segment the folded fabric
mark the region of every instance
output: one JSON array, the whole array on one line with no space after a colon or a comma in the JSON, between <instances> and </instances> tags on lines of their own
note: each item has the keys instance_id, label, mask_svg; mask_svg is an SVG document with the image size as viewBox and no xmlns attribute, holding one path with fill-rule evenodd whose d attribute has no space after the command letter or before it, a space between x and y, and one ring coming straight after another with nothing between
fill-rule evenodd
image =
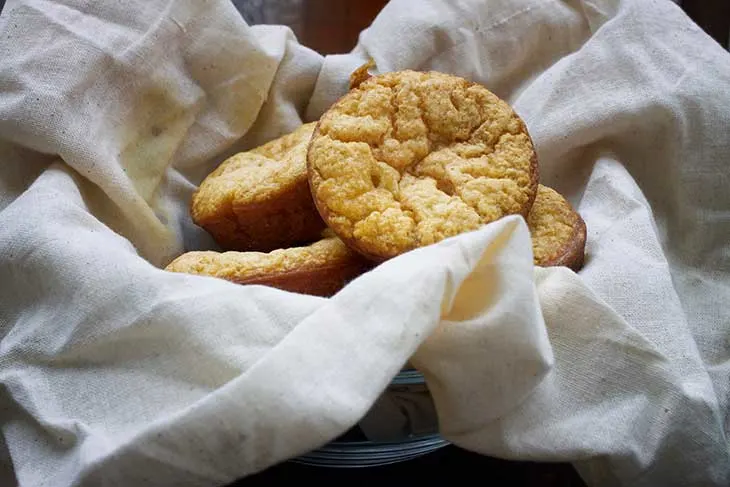
<instances>
[{"instance_id":1,"label":"folded fabric","mask_svg":"<svg viewBox=\"0 0 730 487\"><path fill-rule=\"evenodd\" d=\"M348 54L323 57L299 43L288 28L272 25L248 26L230 2L156 1L103 2L16 0L7 2L0 19L0 355L3 485L221 485L321 446L345 432L372 408L391 379L408 360L425 374L443 437L467 449L502 458L572 462L589 485L729 485L728 402L730 395L730 222L727 163L730 152L730 56L668 0L509 0L452 2L392 0ZM526 123L537 148L541 182L567 196L588 228L586 266L577 274L565 268L534 268L528 229L522 216L513 216L384 262L329 299L162 270L185 250L216 249L213 239L190 220L189 199L201 180L230 155L261 144L317 118L346 91L350 73L372 57L378 72L402 69L439 70L480 82L512 104Z\"/></svg>"}]
</instances>

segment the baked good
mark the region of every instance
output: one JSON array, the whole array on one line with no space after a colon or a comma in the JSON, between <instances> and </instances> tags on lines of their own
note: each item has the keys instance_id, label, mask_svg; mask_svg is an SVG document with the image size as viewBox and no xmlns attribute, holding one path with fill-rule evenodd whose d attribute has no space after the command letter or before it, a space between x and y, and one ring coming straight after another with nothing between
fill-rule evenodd
<instances>
[{"instance_id":1,"label":"baked good","mask_svg":"<svg viewBox=\"0 0 730 487\"><path fill-rule=\"evenodd\" d=\"M509 214L528 215L537 191L538 169L536 154L525 124L509 105L482 86L448 74L407 70L368 77L356 75L355 86L322 116L313 133L307 157L309 183L317 209L330 228L354 250L374 261L382 261L413 249L471 230Z\"/></svg>"},{"instance_id":2,"label":"baked good","mask_svg":"<svg viewBox=\"0 0 730 487\"><path fill-rule=\"evenodd\" d=\"M371 263L352 251L339 239L332 234L324 231L321 240L306 246L274 250L268 253L230 251L226 252L204 251L190 251L176 258L166 267L168 271L216 277L240 284L256 284L269 286L292 292L328 297L334 295L351 280L373 267Z\"/></svg>"},{"instance_id":3,"label":"baked good","mask_svg":"<svg viewBox=\"0 0 730 487\"><path fill-rule=\"evenodd\" d=\"M352 89L357 88L360 84L368 79L372 76L369 72L369 68L374 68L376 64L374 60L371 57L367 62L359 67L351 73L349 80L349 88Z\"/></svg>"},{"instance_id":4,"label":"baked good","mask_svg":"<svg viewBox=\"0 0 730 487\"><path fill-rule=\"evenodd\" d=\"M556 266L565 266L577 271L583 266L586 240L586 226L584 221L565 198L556 191L541 184L538 188L538 193L530 213L527 218L527 223L531 234L534 260L535 265L543 267Z\"/></svg>"},{"instance_id":5,"label":"baked good","mask_svg":"<svg viewBox=\"0 0 730 487\"><path fill-rule=\"evenodd\" d=\"M257 251L266 252L279 248L285 248L307 244L316 241L325 226L313 203L308 185L306 170L306 152L310 137L316 124L312 122L302 125L292 132L249 151L237 154L226 160L204 179L192 198L191 213L194 222L209 233L223 250Z\"/></svg>"}]
</instances>

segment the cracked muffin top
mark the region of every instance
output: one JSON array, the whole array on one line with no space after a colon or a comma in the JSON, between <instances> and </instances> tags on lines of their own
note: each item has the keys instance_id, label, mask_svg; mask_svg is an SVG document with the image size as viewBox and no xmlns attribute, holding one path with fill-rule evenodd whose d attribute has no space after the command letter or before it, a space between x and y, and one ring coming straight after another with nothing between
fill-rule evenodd
<instances>
[{"instance_id":1,"label":"cracked muffin top","mask_svg":"<svg viewBox=\"0 0 730 487\"><path fill-rule=\"evenodd\" d=\"M399 71L370 77L360 83L333 105L321 118L312 136L307 156L309 184L318 210L331 229L352 248L372 260L381 261L413 249L471 230L509 214L528 215L537 191L538 171L536 154L525 124L508 104L482 86L458 77L436 72Z\"/></svg>"},{"instance_id":2,"label":"cracked muffin top","mask_svg":"<svg viewBox=\"0 0 730 487\"><path fill-rule=\"evenodd\" d=\"M204 219L210 215L217 215L234 200L253 204L265 201L306 177L306 149L316 123L312 122L301 126L292 132L249 151L236 154L225 161L204 179L196 193L193 201L192 212L196 220Z\"/></svg>"}]
</instances>

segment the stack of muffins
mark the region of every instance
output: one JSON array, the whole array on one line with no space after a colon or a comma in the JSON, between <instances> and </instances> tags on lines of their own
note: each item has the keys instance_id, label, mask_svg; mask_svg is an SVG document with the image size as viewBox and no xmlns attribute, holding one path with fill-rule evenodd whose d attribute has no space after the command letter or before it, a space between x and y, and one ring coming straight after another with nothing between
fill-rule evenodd
<instances>
[{"instance_id":1,"label":"stack of muffins","mask_svg":"<svg viewBox=\"0 0 730 487\"><path fill-rule=\"evenodd\" d=\"M532 238L534 262L537 266L566 266L576 271L582 268L586 236L585 222L560 193L540 184L536 152L526 126L510 106L481 85L448 74L433 72L400 71L371 76L367 65L352 74L349 92L330 107L317 122L305 123L291 133L226 160L204 180L192 198L191 212L194 222L211 234L223 251L188 251L166 266L169 271L212 276L243 284L267 285L288 291L330 297L353 279L396 255L463 233L512 214L525 216Z\"/></svg>"}]
</instances>

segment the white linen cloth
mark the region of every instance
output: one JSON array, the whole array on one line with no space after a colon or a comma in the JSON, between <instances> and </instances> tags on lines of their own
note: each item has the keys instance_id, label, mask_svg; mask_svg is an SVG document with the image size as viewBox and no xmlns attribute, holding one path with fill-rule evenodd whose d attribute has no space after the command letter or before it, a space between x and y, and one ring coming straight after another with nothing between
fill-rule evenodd
<instances>
[{"instance_id":1,"label":"white linen cloth","mask_svg":"<svg viewBox=\"0 0 730 487\"><path fill-rule=\"evenodd\" d=\"M0 19L0 409L4 465L1 485L221 485L323 445L357 423L408 358L426 374L444 437L465 448L504 458L572 462L590 486L729 485L730 293L730 56L668 0L588 0L392 1L362 35L353 53L323 57L300 44L285 26L247 26L231 3L221 0L128 1L16 0L7 3ZM348 74L372 56L379 72L408 68L447 71L480 82L513 104L528 126L538 149L542 182L566 194L587 221L587 265L578 275L564 268L534 269L527 227L521 217L509 217L470 233L400 256L356 280L330 300L255 286L240 286L217 279L169 273L160 269L185 249L214 248L212 240L189 220L188 203L196 184L229 154L258 144L316 118L346 89Z\"/></svg>"}]
</instances>

